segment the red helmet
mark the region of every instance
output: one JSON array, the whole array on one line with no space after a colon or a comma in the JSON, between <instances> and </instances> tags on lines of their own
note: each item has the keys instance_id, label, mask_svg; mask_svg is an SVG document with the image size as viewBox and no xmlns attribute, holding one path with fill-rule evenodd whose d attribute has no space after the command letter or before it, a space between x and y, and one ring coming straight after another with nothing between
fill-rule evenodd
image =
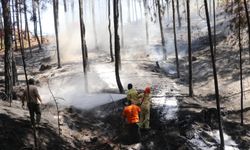
<instances>
[{"instance_id":1,"label":"red helmet","mask_svg":"<svg viewBox=\"0 0 250 150\"><path fill-rule=\"evenodd\" d=\"M151 89L149 88L151 87L146 87L144 91L145 94L150 94Z\"/></svg>"}]
</instances>

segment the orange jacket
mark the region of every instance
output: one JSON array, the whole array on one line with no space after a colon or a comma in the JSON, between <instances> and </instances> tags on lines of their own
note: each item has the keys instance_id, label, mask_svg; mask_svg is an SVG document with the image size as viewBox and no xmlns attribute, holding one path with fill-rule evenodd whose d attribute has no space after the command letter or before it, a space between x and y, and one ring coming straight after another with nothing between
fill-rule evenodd
<instances>
[{"instance_id":1,"label":"orange jacket","mask_svg":"<svg viewBox=\"0 0 250 150\"><path fill-rule=\"evenodd\" d=\"M138 105L132 104L130 105L125 107L123 111L123 117L126 118L127 122L130 124L137 123L139 122L139 114L141 110L140 107L136 106Z\"/></svg>"}]
</instances>

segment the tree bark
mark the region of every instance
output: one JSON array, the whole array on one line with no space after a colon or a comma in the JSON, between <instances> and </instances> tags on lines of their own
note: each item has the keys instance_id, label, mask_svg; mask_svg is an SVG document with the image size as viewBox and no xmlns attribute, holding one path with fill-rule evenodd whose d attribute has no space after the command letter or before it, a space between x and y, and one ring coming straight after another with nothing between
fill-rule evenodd
<instances>
[{"instance_id":1,"label":"tree bark","mask_svg":"<svg viewBox=\"0 0 250 150\"><path fill-rule=\"evenodd\" d=\"M192 45L191 40L191 30L190 15L190 1L188 0L186 0L187 10L187 19L188 35L188 52L189 68L189 96L192 97L193 97L193 83L192 79L193 81L192 72L192 52L191 43Z\"/></svg>"},{"instance_id":2,"label":"tree bark","mask_svg":"<svg viewBox=\"0 0 250 150\"><path fill-rule=\"evenodd\" d=\"M210 15L209 15L211 18L212 21L212 0L209 0L209 11Z\"/></svg>"},{"instance_id":3,"label":"tree bark","mask_svg":"<svg viewBox=\"0 0 250 150\"><path fill-rule=\"evenodd\" d=\"M120 93L124 93L124 89L121 82L119 74L119 68L121 63L120 52L120 44L118 30L119 14L118 6L119 2L119 0L114 0L113 3L113 7L114 23L114 34L115 46L114 44L115 48L115 72L117 84L119 89Z\"/></svg>"},{"instance_id":4,"label":"tree bark","mask_svg":"<svg viewBox=\"0 0 250 150\"><path fill-rule=\"evenodd\" d=\"M163 57L165 61L167 58L167 54L165 46L165 40L163 30L162 22L161 11L161 7L160 0L157 0L158 15L159 23L160 27L161 39L163 51L163 54L164 56Z\"/></svg>"},{"instance_id":5,"label":"tree bark","mask_svg":"<svg viewBox=\"0 0 250 150\"><path fill-rule=\"evenodd\" d=\"M67 12L67 5L66 0L63 0L64 4L64 12Z\"/></svg>"},{"instance_id":6,"label":"tree bark","mask_svg":"<svg viewBox=\"0 0 250 150\"><path fill-rule=\"evenodd\" d=\"M9 0L1 0L2 4L3 13L4 23L4 35L5 53L4 61L5 75L5 92L8 97L8 101L10 102L10 106L11 106L12 100L12 79L11 75L12 71L11 63L12 45L12 30L11 19L10 4Z\"/></svg>"},{"instance_id":7,"label":"tree bark","mask_svg":"<svg viewBox=\"0 0 250 150\"><path fill-rule=\"evenodd\" d=\"M184 12L185 16L184 14L185 17L186 22L187 20L187 16L186 12L187 13L185 0L183 0L183 3L182 3L184 10Z\"/></svg>"},{"instance_id":8,"label":"tree bark","mask_svg":"<svg viewBox=\"0 0 250 150\"><path fill-rule=\"evenodd\" d=\"M85 75L84 77L85 91L88 92L88 85L87 70L88 63L87 52L87 46L85 38L85 26L83 18L83 0L79 0L79 12L80 22L81 38L82 55L83 63L83 67L84 75Z\"/></svg>"},{"instance_id":9,"label":"tree bark","mask_svg":"<svg viewBox=\"0 0 250 150\"><path fill-rule=\"evenodd\" d=\"M30 51L30 55L32 56L32 52L30 39L29 28L27 14L27 7L26 0L24 0L24 9L25 21L25 25L27 33L28 39L28 43Z\"/></svg>"},{"instance_id":10,"label":"tree bark","mask_svg":"<svg viewBox=\"0 0 250 150\"><path fill-rule=\"evenodd\" d=\"M95 14L95 1L93 0L92 3L92 16L93 28L94 36L95 48L98 50L99 49L98 46L97 34L96 29Z\"/></svg>"},{"instance_id":11,"label":"tree bark","mask_svg":"<svg viewBox=\"0 0 250 150\"><path fill-rule=\"evenodd\" d=\"M12 51L12 59L11 57L12 61L12 71L13 85L14 86L17 84L18 80L18 78L17 71L15 58L13 50Z\"/></svg>"},{"instance_id":12,"label":"tree bark","mask_svg":"<svg viewBox=\"0 0 250 150\"><path fill-rule=\"evenodd\" d=\"M32 4L33 16L34 29L34 33L38 43L40 51L42 49L41 46L40 40L37 33L37 16L36 12L37 6L37 0L32 0Z\"/></svg>"},{"instance_id":13,"label":"tree bark","mask_svg":"<svg viewBox=\"0 0 250 150\"><path fill-rule=\"evenodd\" d=\"M0 34L1 38L0 36L1 40L0 38L1 42L0 40L1 48L2 50L3 48L3 35L4 37L3 31L4 27L2 18L3 18L2 8L0 8L0 25L2 30L1 31L1 36ZM14 7L13 5L12 9ZM12 1L13 1L14 0L12 0Z\"/></svg>"},{"instance_id":14,"label":"tree bark","mask_svg":"<svg viewBox=\"0 0 250 150\"><path fill-rule=\"evenodd\" d=\"M216 48L217 50L216 46L217 42L216 35L216 13L215 0L213 0L213 13L214 27L214 37L213 35L214 39L214 43L213 41L214 45L214 52L216 58Z\"/></svg>"},{"instance_id":15,"label":"tree bark","mask_svg":"<svg viewBox=\"0 0 250 150\"><path fill-rule=\"evenodd\" d=\"M85 37L85 25L83 19L83 1L81 0L79 0L79 12L80 22L81 38L81 44L82 52L83 66L83 70L86 75L87 72L87 49Z\"/></svg>"},{"instance_id":16,"label":"tree bark","mask_svg":"<svg viewBox=\"0 0 250 150\"><path fill-rule=\"evenodd\" d=\"M149 44L149 40L148 25L148 9L147 11L148 5L148 1L147 0L143 0L144 5L144 9L145 21L145 26L146 38L146 42L147 46Z\"/></svg>"},{"instance_id":17,"label":"tree bark","mask_svg":"<svg viewBox=\"0 0 250 150\"><path fill-rule=\"evenodd\" d=\"M120 17L121 31L121 47L124 47L124 35L123 24L123 20L122 7L122 1L120 0L119 3L120 13Z\"/></svg>"},{"instance_id":18,"label":"tree bark","mask_svg":"<svg viewBox=\"0 0 250 150\"><path fill-rule=\"evenodd\" d=\"M17 40L15 25L16 21L15 23L15 7L14 0L11 1L12 5L12 20L13 32L12 41L14 41L15 46L15 50L17 50L17 42L16 38ZM2 23L2 20L1 21Z\"/></svg>"},{"instance_id":19,"label":"tree bark","mask_svg":"<svg viewBox=\"0 0 250 150\"><path fill-rule=\"evenodd\" d=\"M12 61L11 59L12 63L12 72L13 86L15 86L18 80L16 65L15 57L14 56L14 51L12 47L12 52L11 57ZM12 25L13 26L14 26L13 28L12 41L14 41L15 45L15 50L17 50L17 43L16 39L17 39L16 35L15 24L15 15L14 10L15 6L14 4L14 0L12 0L12 13L13 11L12 18L12 22L13 20ZM1 25L2 23L2 18L1 20ZM2 45L2 40L1 42L1 47ZM1 37L2 39L2 36Z\"/></svg>"},{"instance_id":20,"label":"tree bark","mask_svg":"<svg viewBox=\"0 0 250 150\"><path fill-rule=\"evenodd\" d=\"M40 8L40 4L39 0L37 1L38 9L38 13L39 25L40 31L39 29L40 33L41 43L43 44L44 41L43 40L42 27L41 17Z\"/></svg>"},{"instance_id":21,"label":"tree bark","mask_svg":"<svg viewBox=\"0 0 250 150\"><path fill-rule=\"evenodd\" d=\"M207 0L204 0L205 9L207 22L208 33L210 46L211 55L213 70L214 82L215 90L216 100L217 108L218 122L219 126L220 142L221 142L220 145L220 149L224 149L224 139L222 126L221 117L221 111L220 104L219 91L218 84L217 73L215 60L214 55L213 44L212 39L212 35L210 23L209 14L208 9Z\"/></svg>"},{"instance_id":22,"label":"tree bark","mask_svg":"<svg viewBox=\"0 0 250 150\"><path fill-rule=\"evenodd\" d=\"M13 92L13 86L15 86L17 82L17 74L16 63L14 53L13 47L12 46L11 55L11 63L12 67L11 65L12 77L12 86L13 84L12 89ZM15 46L17 46L17 41L15 39L16 39L16 35L15 32L16 34L15 26L14 26L13 30L12 39L12 43L14 39L15 42ZM13 19L12 25L14 25L14 24L13 22L15 22L14 11L13 13ZM12 5L13 5L12 9L14 10L14 3L12 0ZM18 48L16 47L15 47L16 49Z\"/></svg>"},{"instance_id":23,"label":"tree bark","mask_svg":"<svg viewBox=\"0 0 250 150\"><path fill-rule=\"evenodd\" d=\"M58 0L53 0L53 5L54 19L55 32L56 38L57 53L58 67L59 68L61 68L60 54L59 45L58 29Z\"/></svg>"},{"instance_id":24,"label":"tree bark","mask_svg":"<svg viewBox=\"0 0 250 150\"><path fill-rule=\"evenodd\" d=\"M181 27L181 21L180 12L179 8L180 10L179 6L180 8L179 1L180 0L176 0L177 4L176 2L177 7L176 5L177 9L177 13L178 19L178 25L180 29Z\"/></svg>"},{"instance_id":25,"label":"tree bark","mask_svg":"<svg viewBox=\"0 0 250 150\"><path fill-rule=\"evenodd\" d=\"M249 60L250 58L250 21L248 9L247 1L245 0L244 1L244 6L247 20L248 32L248 44L249 56Z\"/></svg>"},{"instance_id":26,"label":"tree bark","mask_svg":"<svg viewBox=\"0 0 250 150\"><path fill-rule=\"evenodd\" d=\"M238 14L239 23L238 30L239 28L238 33L239 44L240 58L240 82L241 98L241 124L243 127L244 123L244 118L243 113L244 115L243 111L244 107L243 100L243 93L244 95L243 90L244 92L243 85L243 79L242 75L243 77L242 61L242 51L241 36L241 23L242 25L241 20L241 11L239 11ZM239 0L238 2L238 7L239 9L237 10L240 10L241 5Z\"/></svg>"},{"instance_id":27,"label":"tree bark","mask_svg":"<svg viewBox=\"0 0 250 150\"><path fill-rule=\"evenodd\" d=\"M179 65L178 50L177 45L176 30L175 15L175 5L174 1L176 0L172 0L172 5L173 19L173 25L174 39L175 52L176 58L176 64L177 78L181 77L180 76L179 69Z\"/></svg>"},{"instance_id":28,"label":"tree bark","mask_svg":"<svg viewBox=\"0 0 250 150\"><path fill-rule=\"evenodd\" d=\"M15 15L16 20L13 25L14 25L14 29L15 28L15 24L18 24L19 24L20 20L19 22L19 13L18 0L15 0L15 9L16 9L15 13L16 17ZM17 45L18 43L19 41L19 47L21 47L21 40L19 36L17 36L16 40L15 38ZM18 28L20 27L17 25L17 29ZM18 45L17 48L18 50Z\"/></svg>"},{"instance_id":29,"label":"tree bark","mask_svg":"<svg viewBox=\"0 0 250 150\"><path fill-rule=\"evenodd\" d=\"M167 9L167 21L171 20L168 18L170 18L169 7L169 0L166 0L166 3L167 7L166 5Z\"/></svg>"},{"instance_id":30,"label":"tree bark","mask_svg":"<svg viewBox=\"0 0 250 150\"><path fill-rule=\"evenodd\" d=\"M114 62L113 52L112 39L111 24L111 20L110 16L111 10L110 9L111 5L110 1L112 0L108 0L108 21L109 23L108 24L109 38L110 52L111 62Z\"/></svg>"}]
</instances>

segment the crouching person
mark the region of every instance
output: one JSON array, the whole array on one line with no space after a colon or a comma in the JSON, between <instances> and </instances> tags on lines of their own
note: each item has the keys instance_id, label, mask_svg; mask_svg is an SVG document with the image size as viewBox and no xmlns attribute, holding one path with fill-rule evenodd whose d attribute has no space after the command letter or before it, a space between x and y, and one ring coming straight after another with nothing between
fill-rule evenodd
<instances>
[{"instance_id":1,"label":"crouching person","mask_svg":"<svg viewBox=\"0 0 250 150\"><path fill-rule=\"evenodd\" d=\"M28 109L29 109L30 117L32 125L33 126L35 126L35 124L39 125L41 117L41 112L40 105L42 102L42 101L37 89L34 84L35 84L35 80L33 79L29 79L28 81L29 87L29 91L28 88L25 89L22 97L22 108L24 105L24 101L28 102L27 103ZM35 116L36 114L36 118L35 120Z\"/></svg>"},{"instance_id":2,"label":"crouching person","mask_svg":"<svg viewBox=\"0 0 250 150\"><path fill-rule=\"evenodd\" d=\"M141 138L141 136L138 124L139 122L139 114L141 110L138 106L132 103L130 102L132 101L128 101L126 106L125 107L123 111L123 116L126 120L128 132L128 140L130 144L132 144L140 142Z\"/></svg>"}]
</instances>

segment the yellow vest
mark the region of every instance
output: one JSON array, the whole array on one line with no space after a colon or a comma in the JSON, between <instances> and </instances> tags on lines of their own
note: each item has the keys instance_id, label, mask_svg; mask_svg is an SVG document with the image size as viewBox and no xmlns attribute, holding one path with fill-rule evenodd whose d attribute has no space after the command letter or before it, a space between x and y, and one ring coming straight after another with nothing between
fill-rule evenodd
<instances>
[{"instance_id":1,"label":"yellow vest","mask_svg":"<svg viewBox=\"0 0 250 150\"><path fill-rule=\"evenodd\" d=\"M133 89L128 90L127 95L127 99L133 103L134 104L138 104L139 102L138 97L138 93L135 89L131 88Z\"/></svg>"}]
</instances>

